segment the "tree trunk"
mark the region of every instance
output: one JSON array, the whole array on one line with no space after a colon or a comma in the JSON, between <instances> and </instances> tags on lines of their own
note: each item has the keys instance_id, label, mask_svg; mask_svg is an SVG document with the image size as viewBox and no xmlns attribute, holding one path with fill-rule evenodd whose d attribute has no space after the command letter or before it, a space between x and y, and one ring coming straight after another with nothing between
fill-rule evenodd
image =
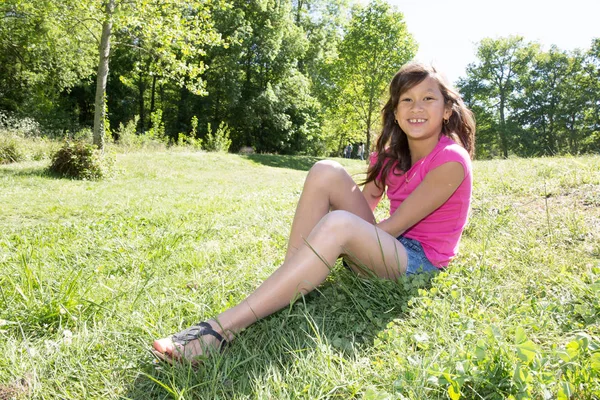
<instances>
[{"instance_id":1,"label":"tree trunk","mask_svg":"<svg viewBox=\"0 0 600 400\"><path fill-rule=\"evenodd\" d=\"M105 104L106 86L109 68L110 44L110 39L112 28L112 17L115 7L115 0L109 0L106 4L105 19L102 29L102 34L99 49L100 54L97 77L95 104L94 130L93 135L93 142L100 150L104 150L105 126Z\"/></svg>"},{"instance_id":2,"label":"tree trunk","mask_svg":"<svg viewBox=\"0 0 600 400\"><path fill-rule=\"evenodd\" d=\"M372 123L372 112L373 96L371 96L369 100L368 114L367 117L366 126L367 124L366 131L366 147L364 147L364 153L368 161L370 154L371 138L370 131Z\"/></svg>"},{"instance_id":3,"label":"tree trunk","mask_svg":"<svg viewBox=\"0 0 600 400\"><path fill-rule=\"evenodd\" d=\"M500 112L500 132L501 146L504 160L508 158L508 145L506 129L505 116L505 101L504 96L505 95L501 94L500 105L499 114Z\"/></svg>"},{"instance_id":4,"label":"tree trunk","mask_svg":"<svg viewBox=\"0 0 600 400\"><path fill-rule=\"evenodd\" d=\"M301 27L301 12L303 4L302 0L298 0L297 8L296 13L296 25L297 27ZM298 70L301 74L305 74L304 58L305 56L302 57L297 60Z\"/></svg>"},{"instance_id":5,"label":"tree trunk","mask_svg":"<svg viewBox=\"0 0 600 400\"><path fill-rule=\"evenodd\" d=\"M370 153L370 144L371 146L370 137L371 117L371 113L369 113L367 121L366 138L366 144L365 148L364 153L367 157L367 160Z\"/></svg>"},{"instance_id":6,"label":"tree trunk","mask_svg":"<svg viewBox=\"0 0 600 400\"><path fill-rule=\"evenodd\" d=\"M153 76L151 94L151 101L150 112L151 116L152 114L155 110L155 100L156 86L156 82L157 78L155 73Z\"/></svg>"},{"instance_id":7,"label":"tree trunk","mask_svg":"<svg viewBox=\"0 0 600 400\"><path fill-rule=\"evenodd\" d=\"M145 132L145 106L144 102L145 86L143 79L142 73L140 71L138 83L139 95L139 104L140 126L140 131L143 135Z\"/></svg>"}]
</instances>

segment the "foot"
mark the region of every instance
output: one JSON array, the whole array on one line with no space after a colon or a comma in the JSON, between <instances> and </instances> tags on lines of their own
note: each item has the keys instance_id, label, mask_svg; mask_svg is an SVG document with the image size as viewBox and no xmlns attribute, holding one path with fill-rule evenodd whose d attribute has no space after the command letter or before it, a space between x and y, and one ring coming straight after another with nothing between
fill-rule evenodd
<instances>
[{"instance_id":1,"label":"foot","mask_svg":"<svg viewBox=\"0 0 600 400\"><path fill-rule=\"evenodd\" d=\"M205 358L212 352L221 350L232 338L232 334L224 334L220 326L213 320L198 324L166 338L159 339L154 341L152 352L159 358L170 363L184 360L196 363Z\"/></svg>"}]
</instances>

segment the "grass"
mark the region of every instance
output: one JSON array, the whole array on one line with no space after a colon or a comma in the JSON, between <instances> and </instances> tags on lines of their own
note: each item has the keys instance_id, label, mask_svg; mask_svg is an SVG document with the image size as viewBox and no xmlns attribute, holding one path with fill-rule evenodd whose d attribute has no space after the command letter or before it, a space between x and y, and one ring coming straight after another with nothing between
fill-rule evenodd
<instances>
[{"instance_id":1,"label":"grass","mask_svg":"<svg viewBox=\"0 0 600 400\"><path fill-rule=\"evenodd\" d=\"M228 399L407 398L415 399L592 398L600 397L600 156L474 162L475 184L471 219L463 237L461 252L448 271L434 277L420 276L395 282L359 279L337 264L327 281L316 291L283 310L245 330L223 354L206 361L202 367L155 365L148 351L151 341L211 316L239 302L282 263L287 236L303 180L314 158L174 152L136 152L117 155L118 174L110 180L92 182L57 179L43 174L48 161L31 161L0 166L0 354L0 398ZM339 160L353 173L359 174L365 164L354 160ZM376 213L385 216L384 203Z\"/></svg>"}]
</instances>

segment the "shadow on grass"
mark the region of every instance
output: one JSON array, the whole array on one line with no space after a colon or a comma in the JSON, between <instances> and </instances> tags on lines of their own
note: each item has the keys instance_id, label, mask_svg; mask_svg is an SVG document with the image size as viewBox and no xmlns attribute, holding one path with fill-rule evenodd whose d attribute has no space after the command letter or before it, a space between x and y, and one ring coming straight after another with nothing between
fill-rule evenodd
<instances>
[{"instance_id":1,"label":"shadow on grass","mask_svg":"<svg viewBox=\"0 0 600 400\"><path fill-rule=\"evenodd\" d=\"M291 156L281 155L259 154L252 155L246 155L245 158L255 163L273 167L292 169L307 171L318 161L319 161L325 158L309 156Z\"/></svg>"},{"instance_id":2,"label":"shadow on grass","mask_svg":"<svg viewBox=\"0 0 600 400\"><path fill-rule=\"evenodd\" d=\"M342 358L351 363L372 347L376 337L391 321L403 318L408 309L409 300L418 293L418 288L429 288L432 275L405 277L396 282L377 279L369 280L360 279L347 270L336 269L324 284L294 304L258 322L240 334L231 345L221 354L211 357L198 367L193 367L188 364L171 366L165 364L140 366L142 374L137 376L126 394L126 398L137 399L162 398L210 399L225 398L286 398L306 387L319 378L308 376L315 372L328 374L317 368L324 368L330 355L335 359ZM324 381L322 387L312 387L316 391L324 390L341 398L352 397L352 389L343 385L347 382L336 382L336 387L327 387ZM323 392L315 393L303 393L305 398L322 397ZM282 393L274 393L282 383L285 388ZM256 391L266 390L262 395Z\"/></svg>"},{"instance_id":3,"label":"shadow on grass","mask_svg":"<svg viewBox=\"0 0 600 400\"><path fill-rule=\"evenodd\" d=\"M24 167L15 168L11 167L9 163L5 165L0 165L0 178L4 177L19 176L33 176L53 178L59 178L61 177L56 177L49 174L47 167L36 166L28 167L22 168Z\"/></svg>"},{"instance_id":4,"label":"shadow on grass","mask_svg":"<svg viewBox=\"0 0 600 400\"><path fill-rule=\"evenodd\" d=\"M61 174L56 172L50 171L48 167L42 167L34 166L36 167L7 168L0 165L0 179L7 177L38 177L56 180L83 181L86 179L79 179Z\"/></svg>"}]
</instances>

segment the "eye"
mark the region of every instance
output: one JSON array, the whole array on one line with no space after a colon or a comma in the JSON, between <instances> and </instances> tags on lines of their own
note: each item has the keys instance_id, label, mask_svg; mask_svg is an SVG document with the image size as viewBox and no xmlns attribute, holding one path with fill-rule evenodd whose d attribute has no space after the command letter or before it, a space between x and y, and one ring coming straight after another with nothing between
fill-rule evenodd
<instances>
[{"instance_id":1,"label":"eye","mask_svg":"<svg viewBox=\"0 0 600 400\"><path fill-rule=\"evenodd\" d=\"M430 101L435 100L435 98L430 96L427 96L423 99L426 101Z\"/></svg>"},{"instance_id":2,"label":"eye","mask_svg":"<svg viewBox=\"0 0 600 400\"><path fill-rule=\"evenodd\" d=\"M399 100L402 102L408 102L413 101L409 98L403 98Z\"/></svg>"}]
</instances>

